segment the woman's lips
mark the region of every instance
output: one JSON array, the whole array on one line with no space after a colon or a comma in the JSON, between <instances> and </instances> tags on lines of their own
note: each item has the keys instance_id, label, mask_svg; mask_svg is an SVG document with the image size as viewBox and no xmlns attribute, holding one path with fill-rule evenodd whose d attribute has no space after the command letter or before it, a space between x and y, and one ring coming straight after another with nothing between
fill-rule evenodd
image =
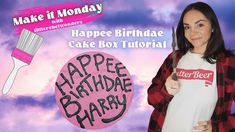
<instances>
[{"instance_id":1,"label":"woman's lips","mask_svg":"<svg viewBox=\"0 0 235 132\"><path fill-rule=\"evenodd\" d=\"M196 37L198 38L191 38L192 41L198 40L202 38L200 37Z\"/></svg>"}]
</instances>

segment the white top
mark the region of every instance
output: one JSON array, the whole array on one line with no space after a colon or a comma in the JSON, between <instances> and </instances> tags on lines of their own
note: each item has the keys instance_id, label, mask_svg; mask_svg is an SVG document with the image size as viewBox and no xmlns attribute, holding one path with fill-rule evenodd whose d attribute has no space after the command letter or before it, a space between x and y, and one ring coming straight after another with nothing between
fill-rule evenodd
<instances>
[{"instance_id":1,"label":"white top","mask_svg":"<svg viewBox=\"0 0 235 132\"><path fill-rule=\"evenodd\" d=\"M202 59L202 55L200 54L191 53L189 50L179 61L177 68L177 75L179 79L180 85L180 91L176 94L175 94L173 98L169 104L166 115L162 130L162 132L192 132L194 126L200 121L206 121L210 120L215 108L216 103L218 98L217 92L216 77L216 64L211 64L206 61Z\"/></svg>"}]
</instances>

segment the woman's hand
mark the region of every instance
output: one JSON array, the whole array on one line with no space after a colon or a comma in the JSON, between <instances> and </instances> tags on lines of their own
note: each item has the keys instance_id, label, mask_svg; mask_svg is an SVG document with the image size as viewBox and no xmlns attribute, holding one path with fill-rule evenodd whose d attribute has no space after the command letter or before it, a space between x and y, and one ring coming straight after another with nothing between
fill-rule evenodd
<instances>
[{"instance_id":1,"label":"woman's hand","mask_svg":"<svg viewBox=\"0 0 235 132\"><path fill-rule=\"evenodd\" d=\"M193 128L193 132L212 132L212 126L211 121L199 121L197 126L194 126Z\"/></svg>"},{"instance_id":2,"label":"woman's hand","mask_svg":"<svg viewBox=\"0 0 235 132\"><path fill-rule=\"evenodd\" d=\"M167 79L165 83L166 88L167 92L171 95L174 95L179 92L180 88L180 86L179 81L176 81L172 79L172 76L174 72L167 78Z\"/></svg>"}]
</instances>

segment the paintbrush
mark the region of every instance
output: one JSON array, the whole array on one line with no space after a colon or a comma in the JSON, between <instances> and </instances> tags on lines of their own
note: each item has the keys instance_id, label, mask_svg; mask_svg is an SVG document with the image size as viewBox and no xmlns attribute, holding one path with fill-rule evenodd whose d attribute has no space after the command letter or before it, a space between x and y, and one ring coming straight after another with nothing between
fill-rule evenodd
<instances>
[{"instance_id":1,"label":"paintbrush","mask_svg":"<svg viewBox=\"0 0 235 132\"><path fill-rule=\"evenodd\" d=\"M175 72L177 66L176 61L176 53L175 49L176 45L175 38L175 34L174 25L172 28L172 44L173 54L172 52L173 64L172 62L173 72L172 79L176 81L178 80L178 78L176 74L176 70Z\"/></svg>"},{"instance_id":2,"label":"paintbrush","mask_svg":"<svg viewBox=\"0 0 235 132\"><path fill-rule=\"evenodd\" d=\"M2 90L3 94L7 94L12 86L13 83L15 79L17 73L20 68L22 67L30 64L33 58L33 57L39 48L42 42L43 38L40 36L25 29L23 29L18 40L16 48L13 50L12 55L11 54L14 63L14 67L7 79Z\"/></svg>"}]
</instances>

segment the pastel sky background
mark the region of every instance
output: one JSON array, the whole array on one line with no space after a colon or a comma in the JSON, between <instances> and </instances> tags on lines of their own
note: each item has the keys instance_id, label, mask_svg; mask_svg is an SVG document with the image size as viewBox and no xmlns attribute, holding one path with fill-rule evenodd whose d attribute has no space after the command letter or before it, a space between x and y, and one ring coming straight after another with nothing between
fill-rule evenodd
<instances>
[{"instance_id":1,"label":"pastel sky background","mask_svg":"<svg viewBox=\"0 0 235 132\"><path fill-rule=\"evenodd\" d=\"M105 16L93 22L73 27L38 33L38 34L44 37L44 42L36 54L31 65L25 67L20 70L13 86L10 92L7 96L0 95L0 132L18 132L22 131L33 132L63 131L70 132L86 132L92 130L84 130L73 125L64 118L62 116L55 102L54 91L54 85L57 75L64 64L71 58L83 52L94 50L105 52L114 56L122 62L128 69L134 81L134 88L135 90L133 100L128 112L119 122L112 126L104 129L94 130L97 132L127 132L131 131L136 132L146 132L150 115L153 109L147 103L147 89L150 84L152 78L155 74L167 55L171 52L171 48L159 49L76 49L68 48L68 40L78 40L78 38L71 38L71 29L86 30L112 30L125 28L128 29L137 29L144 30L149 29L158 31L161 30L165 33L162 39L167 40L168 48L171 43L171 26L174 25L176 26L181 12L189 3L195 2L195 0L166 0L162 1L150 0L104 0L96 2L104 2L104 12ZM37 0L1 0L0 4L0 90L1 90L8 75L13 67L13 63L11 57L12 50L16 45L18 37L14 32L12 17L15 11L40 6L51 6L68 2L75 2L75 0L59 0L55 1ZM235 49L234 43L235 41L235 25L234 21L235 15L235 0L203 0L211 5L218 17L226 43L226 47ZM117 38L101 38L105 40L109 41ZM97 39L92 40L97 42Z\"/></svg>"}]
</instances>

